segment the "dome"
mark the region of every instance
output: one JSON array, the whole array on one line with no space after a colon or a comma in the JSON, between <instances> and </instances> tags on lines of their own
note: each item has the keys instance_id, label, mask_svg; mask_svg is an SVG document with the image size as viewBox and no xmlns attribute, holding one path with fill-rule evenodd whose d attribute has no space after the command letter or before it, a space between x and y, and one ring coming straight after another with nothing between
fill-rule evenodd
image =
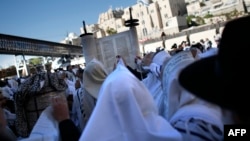
<instances>
[{"instance_id":1,"label":"dome","mask_svg":"<svg viewBox=\"0 0 250 141\"><path fill-rule=\"evenodd\" d=\"M69 37L67 37L66 36L65 41L68 41L69 39Z\"/></svg>"},{"instance_id":2,"label":"dome","mask_svg":"<svg viewBox=\"0 0 250 141\"><path fill-rule=\"evenodd\" d=\"M78 38L78 35L75 33L72 32L68 34L68 38L71 39Z\"/></svg>"}]
</instances>

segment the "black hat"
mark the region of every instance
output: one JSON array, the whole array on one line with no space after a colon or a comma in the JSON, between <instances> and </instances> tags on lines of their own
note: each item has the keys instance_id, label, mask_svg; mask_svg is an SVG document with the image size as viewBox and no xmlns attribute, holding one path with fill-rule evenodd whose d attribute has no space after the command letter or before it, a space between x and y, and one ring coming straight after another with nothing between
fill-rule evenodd
<instances>
[{"instance_id":1,"label":"black hat","mask_svg":"<svg viewBox=\"0 0 250 141\"><path fill-rule=\"evenodd\" d=\"M175 43L174 43L171 48L172 49L176 49L177 48L177 44Z\"/></svg>"},{"instance_id":2,"label":"black hat","mask_svg":"<svg viewBox=\"0 0 250 141\"><path fill-rule=\"evenodd\" d=\"M248 35L250 32L250 15L227 22L223 31L219 49L217 55L208 57L195 62L191 64L181 71L179 78L179 81L182 86L189 91L198 96L221 106L235 111L241 113L247 112L250 105L250 102L248 96L249 93L250 67L248 66L250 61L249 54L249 50L250 46L249 41L250 39Z\"/></svg>"}]
</instances>

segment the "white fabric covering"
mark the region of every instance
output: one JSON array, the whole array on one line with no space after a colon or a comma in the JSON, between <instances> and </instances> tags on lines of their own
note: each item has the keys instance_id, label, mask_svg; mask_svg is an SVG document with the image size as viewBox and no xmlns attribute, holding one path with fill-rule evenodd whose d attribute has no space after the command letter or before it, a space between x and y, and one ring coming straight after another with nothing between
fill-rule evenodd
<instances>
[{"instance_id":1,"label":"white fabric covering","mask_svg":"<svg viewBox=\"0 0 250 141\"><path fill-rule=\"evenodd\" d=\"M205 101L198 98L191 93L187 91L183 88L181 86L178 82L178 79L180 71L188 65L194 62L194 58L192 56L189 52L182 52L172 57L172 58L164 68L163 75L163 83L162 81L164 95L166 95L167 99L167 109L168 113L167 115L167 119L170 123L174 123L179 120L186 121L188 121L193 118L202 120L208 123L214 124L215 125L222 131L223 131L223 127L222 120L223 117L221 113L221 108L215 105L209 103Z\"/></svg>"},{"instance_id":2,"label":"white fabric covering","mask_svg":"<svg viewBox=\"0 0 250 141\"><path fill-rule=\"evenodd\" d=\"M161 72L161 68L165 60L169 59L172 57L165 51L160 51L153 57L152 62L150 65L150 72L148 73L146 78L142 80L142 81L148 89L151 95L152 95L157 106L159 111L159 114L165 118L166 114L166 98L163 94L161 83L160 79L159 78Z\"/></svg>"},{"instance_id":3,"label":"white fabric covering","mask_svg":"<svg viewBox=\"0 0 250 141\"><path fill-rule=\"evenodd\" d=\"M89 121L85 129L80 138L80 141L147 141L177 141L181 140L181 136L168 122L158 115L157 109L155 105L152 97L146 88L134 75L130 73L128 69L123 66L118 64L116 68L106 79L103 84L99 93L99 97L95 108Z\"/></svg>"}]
</instances>

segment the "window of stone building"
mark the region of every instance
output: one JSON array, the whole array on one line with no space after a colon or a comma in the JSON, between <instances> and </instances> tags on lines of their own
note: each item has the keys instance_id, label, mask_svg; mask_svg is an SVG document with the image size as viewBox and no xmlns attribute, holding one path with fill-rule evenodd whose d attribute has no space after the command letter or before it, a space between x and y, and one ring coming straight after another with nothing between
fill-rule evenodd
<instances>
[{"instance_id":1,"label":"window of stone building","mask_svg":"<svg viewBox=\"0 0 250 141\"><path fill-rule=\"evenodd\" d=\"M144 14L141 10L141 16L145 15Z\"/></svg>"},{"instance_id":2,"label":"window of stone building","mask_svg":"<svg viewBox=\"0 0 250 141\"><path fill-rule=\"evenodd\" d=\"M147 34L147 29L145 28L143 28L143 36L146 36Z\"/></svg>"},{"instance_id":3,"label":"window of stone building","mask_svg":"<svg viewBox=\"0 0 250 141\"><path fill-rule=\"evenodd\" d=\"M167 28L169 26L167 21L165 25Z\"/></svg>"},{"instance_id":4,"label":"window of stone building","mask_svg":"<svg viewBox=\"0 0 250 141\"><path fill-rule=\"evenodd\" d=\"M164 17L167 18L168 18L168 14L164 14Z\"/></svg>"},{"instance_id":5,"label":"window of stone building","mask_svg":"<svg viewBox=\"0 0 250 141\"><path fill-rule=\"evenodd\" d=\"M144 25L145 23L145 21L143 19L141 23Z\"/></svg>"}]
</instances>

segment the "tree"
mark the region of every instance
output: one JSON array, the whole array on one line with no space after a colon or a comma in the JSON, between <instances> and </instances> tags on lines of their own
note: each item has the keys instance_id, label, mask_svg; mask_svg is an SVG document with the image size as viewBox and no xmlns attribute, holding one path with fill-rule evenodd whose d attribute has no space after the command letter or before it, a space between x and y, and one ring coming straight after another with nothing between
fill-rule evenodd
<instances>
[{"instance_id":1,"label":"tree","mask_svg":"<svg viewBox=\"0 0 250 141\"><path fill-rule=\"evenodd\" d=\"M29 64L34 65L38 65L43 63L43 58L41 57L37 57L39 58L33 58L29 59Z\"/></svg>"},{"instance_id":2,"label":"tree","mask_svg":"<svg viewBox=\"0 0 250 141\"><path fill-rule=\"evenodd\" d=\"M235 9L231 12L231 16L236 17L239 15L239 11L236 9Z\"/></svg>"},{"instance_id":3,"label":"tree","mask_svg":"<svg viewBox=\"0 0 250 141\"><path fill-rule=\"evenodd\" d=\"M232 19L230 15L230 13L227 13L225 14L226 20L231 20Z\"/></svg>"},{"instance_id":4,"label":"tree","mask_svg":"<svg viewBox=\"0 0 250 141\"><path fill-rule=\"evenodd\" d=\"M16 75L16 68L13 64L12 66L7 67L9 68L1 69L0 72L0 78L4 78L9 76L13 76Z\"/></svg>"},{"instance_id":5,"label":"tree","mask_svg":"<svg viewBox=\"0 0 250 141\"><path fill-rule=\"evenodd\" d=\"M204 17L205 18L212 18L214 16L208 12Z\"/></svg>"},{"instance_id":6,"label":"tree","mask_svg":"<svg viewBox=\"0 0 250 141\"><path fill-rule=\"evenodd\" d=\"M203 18L198 16L196 18L196 22L198 25L202 25L206 23L205 22Z\"/></svg>"},{"instance_id":7,"label":"tree","mask_svg":"<svg viewBox=\"0 0 250 141\"><path fill-rule=\"evenodd\" d=\"M193 19L196 17L193 15L189 15L188 17L187 15L186 21L187 19L187 23L189 27L193 25Z\"/></svg>"},{"instance_id":8,"label":"tree","mask_svg":"<svg viewBox=\"0 0 250 141\"><path fill-rule=\"evenodd\" d=\"M203 18L198 16L193 15L189 15L187 18L187 23L189 27L201 25L206 23L205 22Z\"/></svg>"},{"instance_id":9,"label":"tree","mask_svg":"<svg viewBox=\"0 0 250 141\"><path fill-rule=\"evenodd\" d=\"M117 33L117 31L113 28L108 27L106 30L106 33L108 33L108 35L112 35Z\"/></svg>"}]
</instances>

